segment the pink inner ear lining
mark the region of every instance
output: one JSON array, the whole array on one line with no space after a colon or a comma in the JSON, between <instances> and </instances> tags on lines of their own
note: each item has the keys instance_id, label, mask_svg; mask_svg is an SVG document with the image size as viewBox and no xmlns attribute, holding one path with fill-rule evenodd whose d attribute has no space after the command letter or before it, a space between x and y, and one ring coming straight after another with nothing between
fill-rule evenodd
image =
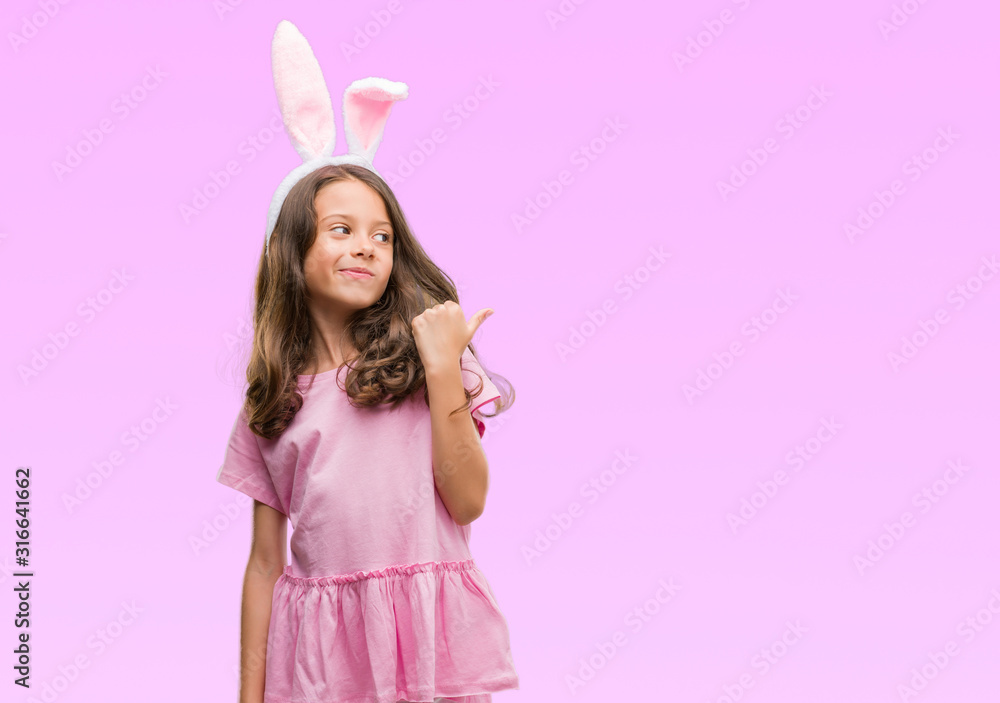
<instances>
[{"instance_id":1,"label":"pink inner ear lining","mask_svg":"<svg viewBox=\"0 0 1000 703\"><path fill-rule=\"evenodd\" d=\"M309 148L312 153L316 155L320 154L332 129L332 113L329 106L318 102L314 102L310 104L302 104L297 107L292 128L298 141Z\"/></svg>"},{"instance_id":2,"label":"pink inner ear lining","mask_svg":"<svg viewBox=\"0 0 1000 703\"><path fill-rule=\"evenodd\" d=\"M372 99L358 93L350 95L348 99L354 109L347 112L352 118L351 127L358 139L363 149L368 150L375 138L383 128L393 104L392 100ZM385 95L383 91L378 91L380 95Z\"/></svg>"}]
</instances>

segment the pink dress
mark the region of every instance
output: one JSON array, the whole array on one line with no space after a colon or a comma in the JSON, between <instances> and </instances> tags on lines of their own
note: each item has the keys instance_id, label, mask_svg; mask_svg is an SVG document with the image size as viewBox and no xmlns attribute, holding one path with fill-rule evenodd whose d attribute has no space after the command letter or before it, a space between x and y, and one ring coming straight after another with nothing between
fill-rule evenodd
<instances>
[{"instance_id":1,"label":"pink dress","mask_svg":"<svg viewBox=\"0 0 1000 703\"><path fill-rule=\"evenodd\" d=\"M354 408L340 386L348 373L345 367L297 379L304 404L283 434L271 441L251 433L241 407L216 480L284 513L292 526L290 562L276 581L273 593L265 674L265 703L385 703L429 701L444 697L465 703L492 703L491 692L520 688L511 653L507 622L486 579L473 560L469 549L470 525L460 526L452 519L436 491L432 470L431 418L421 390L398 407ZM472 392L482 377L483 388L470 405L481 438L486 428L481 414L500 394L467 348L462 357L463 385Z\"/></svg>"}]
</instances>

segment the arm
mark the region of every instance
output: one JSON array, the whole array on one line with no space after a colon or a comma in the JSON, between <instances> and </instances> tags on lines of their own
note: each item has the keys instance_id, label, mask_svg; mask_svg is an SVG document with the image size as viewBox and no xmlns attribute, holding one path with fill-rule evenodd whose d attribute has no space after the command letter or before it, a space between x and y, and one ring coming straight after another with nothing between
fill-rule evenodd
<instances>
[{"instance_id":1,"label":"arm","mask_svg":"<svg viewBox=\"0 0 1000 703\"><path fill-rule=\"evenodd\" d=\"M436 487L446 508L458 525L468 525L482 514L488 488L488 466L474 419L468 411L450 415L451 411L463 405L465 401L460 362L445 366L425 368L430 407L432 430L432 462Z\"/></svg>"},{"instance_id":2,"label":"arm","mask_svg":"<svg viewBox=\"0 0 1000 703\"><path fill-rule=\"evenodd\" d=\"M265 504L254 499L252 544L244 579L242 592L240 677L239 703L262 703L264 693L266 650L274 585L287 563L287 519L285 515Z\"/></svg>"}]
</instances>

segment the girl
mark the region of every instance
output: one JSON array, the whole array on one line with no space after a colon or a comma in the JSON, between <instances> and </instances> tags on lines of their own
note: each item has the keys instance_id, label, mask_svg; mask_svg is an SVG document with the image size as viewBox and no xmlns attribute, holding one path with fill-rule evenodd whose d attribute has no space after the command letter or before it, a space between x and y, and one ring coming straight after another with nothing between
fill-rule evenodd
<instances>
[{"instance_id":1,"label":"girl","mask_svg":"<svg viewBox=\"0 0 1000 703\"><path fill-rule=\"evenodd\" d=\"M287 195L272 236L274 248L261 258L256 284L253 345L245 402L234 425L218 480L254 498L253 536L243 589L241 701L266 703L440 701L489 703L491 692L518 687L506 623L490 587L469 553L470 523L483 512L489 473L480 440L485 428L481 411L502 396L475 359L471 338L490 310L480 311L467 323L450 280L433 264L411 234L394 195L381 178L363 167L344 164L320 167L298 182ZM286 557L286 518L292 522L291 564Z\"/></svg>"},{"instance_id":2,"label":"girl","mask_svg":"<svg viewBox=\"0 0 1000 703\"><path fill-rule=\"evenodd\" d=\"M275 83L287 132L306 163L288 175L272 198L268 229L256 279L253 340L245 400L234 423L217 480L254 498L252 543L243 585L240 702L245 703L388 703L430 702L492 703L491 692L520 687L511 655L507 624L490 587L469 552L470 524L484 511L489 467L479 441L485 429L483 410L500 401L497 413L510 405L476 359L472 336L492 310L480 310L467 323L452 281L429 258L412 235L395 196L371 165L392 102L406 97L405 85L374 78L354 82L345 94L344 114L350 154L331 158L334 140L332 109L318 65L302 35L287 20L278 25L272 49ZM292 526L290 561L286 549L286 523Z\"/></svg>"}]
</instances>

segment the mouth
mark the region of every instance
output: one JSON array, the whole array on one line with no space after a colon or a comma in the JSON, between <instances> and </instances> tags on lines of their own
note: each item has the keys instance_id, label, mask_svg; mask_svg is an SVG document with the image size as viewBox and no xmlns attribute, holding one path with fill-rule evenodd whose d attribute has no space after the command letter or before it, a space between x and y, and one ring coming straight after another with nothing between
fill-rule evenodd
<instances>
[{"instance_id":1,"label":"mouth","mask_svg":"<svg viewBox=\"0 0 1000 703\"><path fill-rule=\"evenodd\" d=\"M373 273L365 269L358 268L341 269L339 272L350 277L358 279L365 279L373 277Z\"/></svg>"}]
</instances>

